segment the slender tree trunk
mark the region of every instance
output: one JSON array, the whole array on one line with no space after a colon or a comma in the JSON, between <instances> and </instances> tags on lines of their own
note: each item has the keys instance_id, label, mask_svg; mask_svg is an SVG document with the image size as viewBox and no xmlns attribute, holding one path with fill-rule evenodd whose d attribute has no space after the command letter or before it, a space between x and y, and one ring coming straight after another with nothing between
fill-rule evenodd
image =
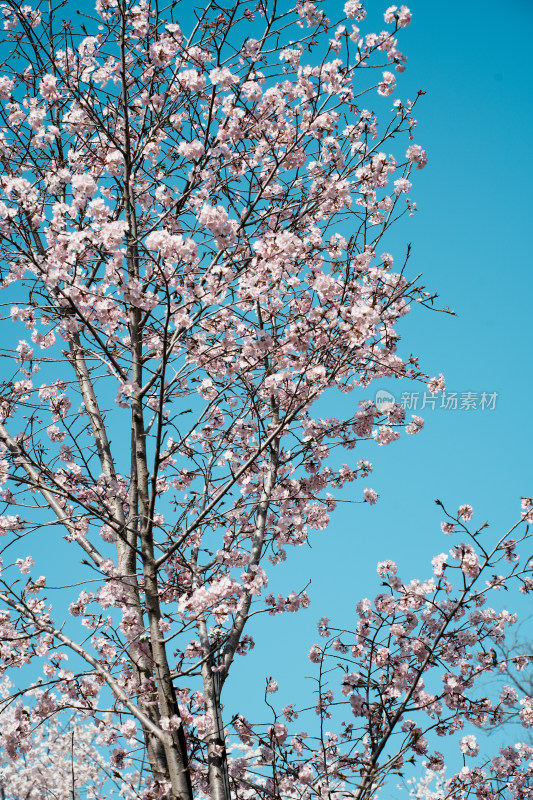
<instances>
[{"instance_id":1,"label":"slender tree trunk","mask_svg":"<svg viewBox=\"0 0 533 800\"><path fill-rule=\"evenodd\" d=\"M219 673L212 670L217 666L211 650L205 621L202 617L199 623L199 630L200 638L204 651L209 653L202 661L203 694L206 712L212 718L212 727L207 736L208 764L208 775L210 795L211 800L230 800L231 796L227 763L227 755L224 730L222 719L220 696L221 684Z\"/></svg>"},{"instance_id":2,"label":"slender tree trunk","mask_svg":"<svg viewBox=\"0 0 533 800\"><path fill-rule=\"evenodd\" d=\"M128 606L134 610L139 625L144 627L142 607L136 571L136 541L137 537L135 504L136 490L134 484L130 489L130 514L127 520L120 498L115 501L113 512L117 535L117 561L123 587L126 593ZM76 335L71 339L68 357L75 371L97 448L103 473L108 480L116 480L117 475L105 424L98 403L79 337ZM148 758L154 778L161 781L168 780L168 767L164 748L161 741L146 728L142 727ZM153 678L152 664L146 655L133 642L127 650L137 687L149 683ZM153 704L144 700L141 693L137 700L139 708L154 724L158 724L157 713Z\"/></svg>"}]
</instances>

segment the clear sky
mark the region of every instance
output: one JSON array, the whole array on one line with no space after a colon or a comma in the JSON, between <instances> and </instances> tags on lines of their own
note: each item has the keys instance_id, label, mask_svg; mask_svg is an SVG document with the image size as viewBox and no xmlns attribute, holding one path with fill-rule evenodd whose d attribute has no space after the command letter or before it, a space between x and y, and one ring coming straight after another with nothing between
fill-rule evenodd
<instances>
[{"instance_id":1,"label":"clear sky","mask_svg":"<svg viewBox=\"0 0 533 800\"><path fill-rule=\"evenodd\" d=\"M400 96L413 98L419 88L428 91L417 108L418 127L414 140L428 150L429 162L425 170L416 173L410 195L418 202L418 215L402 220L384 248L401 258L408 241L414 246L409 270L413 276L423 271L426 287L439 293L442 304L455 309L455 317L415 308L401 326L403 351L420 355L422 367L431 375L443 372L449 389L457 392L460 407L463 393L477 393L477 409L424 409L425 430L384 448L364 443L357 454L374 462L374 475L350 487L354 493L369 485L381 494L377 506L348 505L337 511L328 530L315 536L313 550L295 552L280 574L286 587L300 589L312 578L310 610L257 624L264 635L252 656L240 660L240 680L228 689L228 706L237 705L244 689L256 695L252 685L260 671L278 678L283 702L303 693L302 676L313 672L306 653L316 638L315 621L323 614L348 626L354 621L355 602L362 596L375 596L380 585L374 568L378 560L394 558L403 577L430 577L432 555L449 549L451 541L440 533L441 512L433 502L438 497L454 512L460 503L472 503L477 524L490 520L489 537L505 531L518 518L520 496L533 493L532 432L529 416L533 390L531 362L532 249L531 194L533 183L531 149L533 118L530 57L533 4L530 0L457 0L443 4L429 0L412 0L413 24L402 33L399 46L408 56L407 71L398 79ZM381 31L386 3L370 0L365 5ZM417 387L388 381L375 386L393 392L397 398ZM482 393L497 393L495 408L480 409ZM342 406L334 400L322 413L342 414ZM352 407L357 398L348 394L341 403Z\"/></svg>"}]
</instances>

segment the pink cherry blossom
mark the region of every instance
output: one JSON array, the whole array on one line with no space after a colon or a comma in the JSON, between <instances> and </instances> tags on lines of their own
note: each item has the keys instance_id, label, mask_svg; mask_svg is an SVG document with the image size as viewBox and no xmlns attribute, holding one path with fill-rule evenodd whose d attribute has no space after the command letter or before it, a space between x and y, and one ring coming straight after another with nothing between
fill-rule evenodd
<instances>
[{"instance_id":1,"label":"pink cherry blossom","mask_svg":"<svg viewBox=\"0 0 533 800\"><path fill-rule=\"evenodd\" d=\"M372 489L366 488L363 493L365 502L367 502L372 505L376 503L378 498L378 494Z\"/></svg>"},{"instance_id":2,"label":"pink cherry blossom","mask_svg":"<svg viewBox=\"0 0 533 800\"><path fill-rule=\"evenodd\" d=\"M431 394L436 394L440 392L443 393L446 387L444 377L441 373L439 376L431 379L428 384L428 388Z\"/></svg>"}]
</instances>

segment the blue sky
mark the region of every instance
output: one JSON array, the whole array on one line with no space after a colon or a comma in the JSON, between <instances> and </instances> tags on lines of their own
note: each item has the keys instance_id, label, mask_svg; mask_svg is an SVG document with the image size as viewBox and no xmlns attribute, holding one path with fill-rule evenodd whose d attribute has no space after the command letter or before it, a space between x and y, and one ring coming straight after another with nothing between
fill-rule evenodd
<instances>
[{"instance_id":1,"label":"blue sky","mask_svg":"<svg viewBox=\"0 0 533 800\"><path fill-rule=\"evenodd\" d=\"M378 592L377 561L393 557L405 578L429 576L431 556L450 548L450 540L440 533L442 513L433 502L439 497L452 511L465 501L473 504L476 522L490 521L489 536L502 533L518 518L520 497L533 491L531 463L532 434L527 415L533 394L530 329L532 278L530 199L533 171L530 147L533 113L530 73L530 38L533 21L533 4L524 0L472 0L442 4L428 0L408 2L413 14L412 25L401 33L400 49L408 55L407 71L398 79L399 96L413 98L419 88L428 91L417 108L418 126L414 140L428 150L429 165L415 175L411 196L418 202L419 214L400 222L384 247L401 259L408 241L412 243L411 275L423 272L424 283L457 313L455 317L415 308L401 326L403 352L419 354L422 366L431 376L443 371L449 390L478 393L497 393L495 410L424 410L425 431L383 448L363 443L357 457L368 457L374 464L374 474L352 489L354 493L369 485L381 494L377 506L351 505L338 509L327 532L316 534L313 548L296 552L278 575L287 588L302 588L311 578L309 611L258 623L258 641L253 655L242 660L226 697L229 706L238 705L244 688L258 702L257 671L276 675L283 703L305 692L302 676L313 672L306 653L316 638L315 621L323 614L349 627L354 618L356 600ZM381 30L386 4L372 0L365 5ZM385 388L397 396L416 387L387 381L371 389ZM353 405L355 398L351 394L330 405L325 413L341 414L343 404Z\"/></svg>"}]
</instances>

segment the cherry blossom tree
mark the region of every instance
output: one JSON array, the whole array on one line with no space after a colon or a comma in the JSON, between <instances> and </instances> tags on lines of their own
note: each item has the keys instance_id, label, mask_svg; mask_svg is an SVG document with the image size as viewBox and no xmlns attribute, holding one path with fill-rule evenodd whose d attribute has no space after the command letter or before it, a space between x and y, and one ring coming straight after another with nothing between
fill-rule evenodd
<instances>
[{"instance_id":1,"label":"cherry blossom tree","mask_svg":"<svg viewBox=\"0 0 533 800\"><path fill-rule=\"evenodd\" d=\"M403 778L410 765L425 758L426 773L410 792L412 797L428 800L524 798L533 797L533 748L529 741L510 744L487 756L476 732L505 723L511 706L517 709L522 728L533 727L533 698L523 689L506 683L491 697L487 696L487 679L506 671L508 659L497 656L509 630L517 621L517 614L488 605L489 598L514 585L526 596L533 590L530 523L533 519L532 500L524 497L520 520L495 543L487 544L486 522L473 531L469 526L473 508L463 504L455 515L447 514L441 526L444 534L463 539L433 559L430 579L402 581L393 561L380 562L376 568L383 587L374 600L364 599L357 604L357 622L352 630L336 630L327 618L319 619L318 632L324 643L312 645L308 658L317 665L315 704L308 708L285 707L278 713L270 703L274 719L260 731L239 718L234 725L248 755L241 768L249 770L249 764L266 779L272 797L352 797L361 800L376 797L391 777ZM446 770L446 759L437 747L448 737L454 737L456 762L464 761L460 770ZM513 657L514 668L522 672L533 659L532 652ZM448 758L453 762L454 751L447 744ZM300 728L302 716L306 718L306 730Z\"/></svg>"},{"instance_id":2,"label":"cherry blossom tree","mask_svg":"<svg viewBox=\"0 0 533 800\"><path fill-rule=\"evenodd\" d=\"M0 734L0 743L5 757L0 768L0 797L4 800L45 800L70 800L74 797L97 798L116 795L129 798L137 796L134 787L139 775L119 773L110 766L105 754L99 745L101 732L93 722L84 723L72 716L54 715L33 730L26 749L18 747L21 728L31 729L33 721L27 709L13 701L14 686L5 676L0 685L0 696L2 700L2 730Z\"/></svg>"},{"instance_id":3,"label":"cherry blossom tree","mask_svg":"<svg viewBox=\"0 0 533 800\"><path fill-rule=\"evenodd\" d=\"M508 619L493 612L475 617L476 640L450 634L468 608L485 600L476 578L514 548L504 540L478 558L468 543L451 553L464 586L454 600L440 558L428 583L404 586L389 567L380 568L392 594L382 607L361 606L360 632L336 634L310 653L319 667L318 716L323 727L331 704L321 671L328 658L356 660L342 678L343 696L357 723L341 725L343 749L324 733L308 742L300 731L288 742L278 717L264 728L239 717L222 720L221 694L235 658L253 649L253 616L297 611L310 601L298 585L275 597L267 591L269 572L314 531L326 529L339 489L371 473L371 463L352 454L362 439L385 445L420 430L424 422L393 403L380 409L364 395L377 377L426 380L414 356L399 354L397 324L414 303L430 305L433 297L381 247L391 224L416 208L410 197L412 172L425 166L426 153L413 139L415 102L389 98L406 63L397 39L412 17L406 6L387 8L383 32L360 31L365 8L351 0L332 19L314 2L209 4L200 10L123 0L97 0L94 14L68 22L70 8L2 2L0 233L6 364L0 403L0 474L3 487L0 668L21 673L4 705L9 718L2 744L9 757L39 764L40 729L67 714L71 731L92 724L113 776L122 775L124 790L145 798L242 797L371 797L407 755L425 753L424 733L405 717L415 706L449 722L498 715L467 692L476 675L461 670L456 694L447 682L431 699L423 693L424 674L439 662L456 666L476 643L500 637ZM356 392L351 417L323 418L313 407L336 392ZM524 772L524 751L518 751L511 769L498 773L505 786ZM376 661L364 643L384 639L390 651ZM47 581L59 558L64 562L62 588ZM373 504L378 494L364 484L352 498ZM510 576L529 590L527 570L513 563ZM401 742L385 764L380 760L393 735ZM430 392L444 389L443 376L429 381ZM397 688L390 697L379 688L390 679ZM476 783L457 777L457 792Z\"/></svg>"}]
</instances>

